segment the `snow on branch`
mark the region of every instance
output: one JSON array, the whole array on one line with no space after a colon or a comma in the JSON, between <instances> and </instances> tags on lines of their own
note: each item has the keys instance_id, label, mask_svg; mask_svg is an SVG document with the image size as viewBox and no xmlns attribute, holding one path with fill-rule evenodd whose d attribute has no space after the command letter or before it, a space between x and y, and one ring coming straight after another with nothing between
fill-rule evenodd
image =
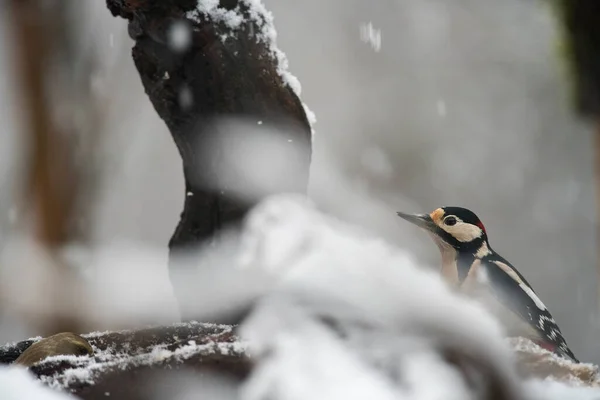
<instances>
[{"instance_id":1,"label":"snow on branch","mask_svg":"<svg viewBox=\"0 0 600 400\"><path fill-rule=\"evenodd\" d=\"M91 345L94 350L93 356L57 356L49 357L30 368L31 373L53 389L65 390L79 395L104 390L114 390L112 380L116 377L125 382L138 372L145 369L160 370L185 366L202 368L207 371L218 371L239 378L246 376L249 366L244 354L246 346L235 337L230 326L191 322L165 327L157 327L131 331L107 332L96 332L82 335ZM2 348L5 354L10 350L13 358L41 338L37 338ZM5 357L2 362L14 361Z\"/></svg>"}]
</instances>

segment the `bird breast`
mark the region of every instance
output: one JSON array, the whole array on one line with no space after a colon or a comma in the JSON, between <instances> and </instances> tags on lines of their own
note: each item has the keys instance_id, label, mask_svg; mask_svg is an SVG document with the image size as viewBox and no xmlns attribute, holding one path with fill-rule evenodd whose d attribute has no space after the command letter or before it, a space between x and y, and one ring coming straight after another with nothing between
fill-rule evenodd
<instances>
[{"instance_id":1,"label":"bird breast","mask_svg":"<svg viewBox=\"0 0 600 400\"><path fill-rule=\"evenodd\" d=\"M454 287L459 284L458 276L457 257L457 251L451 246L446 243L442 240L436 235L431 233L430 235L440 250L442 261L441 275L445 279L447 283Z\"/></svg>"}]
</instances>

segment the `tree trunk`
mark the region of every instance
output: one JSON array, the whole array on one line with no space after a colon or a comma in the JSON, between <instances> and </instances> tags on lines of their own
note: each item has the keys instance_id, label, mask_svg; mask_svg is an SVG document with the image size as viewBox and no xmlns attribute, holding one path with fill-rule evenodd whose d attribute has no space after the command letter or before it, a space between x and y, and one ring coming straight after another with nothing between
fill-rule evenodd
<instances>
[{"instance_id":1,"label":"tree trunk","mask_svg":"<svg viewBox=\"0 0 600 400\"><path fill-rule=\"evenodd\" d=\"M596 234L597 272L598 276L597 281L597 290L598 294L597 301L598 310L600 310L600 256L597 254L600 254L600 117L596 123L595 130L593 137L594 143L594 173L596 204Z\"/></svg>"},{"instance_id":2,"label":"tree trunk","mask_svg":"<svg viewBox=\"0 0 600 400\"><path fill-rule=\"evenodd\" d=\"M47 306L51 304L51 311L44 313L25 305L18 306L18 313L41 333L49 335L64 331L78 331L85 323L71 306L77 303L73 299L78 297L77 291L79 287L77 278L59 253L62 248L80 237L74 227L80 216L73 211L81 200L83 183L88 187L94 183L82 180L84 167L75 165L75 147L72 139L73 132L67 131L65 120L59 125L55 114L57 102L67 102L68 95L72 95L73 87L61 87L61 98L53 98L52 83L56 84L56 77L51 67L73 65L73 59L68 57L70 34L67 15L68 6L64 4L57 8L46 7L38 1L24 0L12 0L9 4L10 19L16 43L14 60L18 77L18 84L23 100L24 128L29 152L28 161L27 181L24 186L27 204L35 218L35 241L46 253L50 260L48 268L52 269L48 278L54 281L43 283L48 289L43 296ZM36 287L32 280L44 278L34 277L31 281L21 282L23 296L30 296Z\"/></svg>"},{"instance_id":3,"label":"tree trunk","mask_svg":"<svg viewBox=\"0 0 600 400\"><path fill-rule=\"evenodd\" d=\"M211 137L225 134L214 125L216 117L242 116L267 128L286 124L287 129L278 131L282 142L292 141L302 149L301 172L292 176L280 191L306 193L311 155L311 128L301 101L298 96L281 74L283 66L270 36L272 27L267 17L251 2L243 0L221 0L218 14L196 12L197 1L177 0L157 2L146 0L129 1L106 0L111 13L129 19L129 33L136 42L132 52L133 58L146 92L158 114L166 123L182 158L185 183L185 204L179 223L169 243L171 275L176 297L182 289L181 284L173 280L174 257L205 242L226 227L236 227L256 201L244 201L230 194L238 188L226 187L219 179L228 165L224 162L215 162L214 157L209 161L202 155ZM190 36L183 49L170 42L175 25ZM218 16L228 12L241 18L239 25L226 22ZM185 314L183 319L194 317Z\"/></svg>"},{"instance_id":4,"label":"tree trunk","mask_svg":"<svg viewBox=\"0 0 600 400\"><path fill-rule=\"evenodd\" d=\"M596 125L593 139L595 151L594 169L596 190L596 196L597 252L600 252L600 122L600 71L600 2L596 0L560 0L551 2L556 6L557 13L561 21L567 60L572 74L572 84L574 91L576 109L580 116L591 121ZM598 281L598 306L600 311L600 257L597 261Z\"/></svg>"}]
</instances>

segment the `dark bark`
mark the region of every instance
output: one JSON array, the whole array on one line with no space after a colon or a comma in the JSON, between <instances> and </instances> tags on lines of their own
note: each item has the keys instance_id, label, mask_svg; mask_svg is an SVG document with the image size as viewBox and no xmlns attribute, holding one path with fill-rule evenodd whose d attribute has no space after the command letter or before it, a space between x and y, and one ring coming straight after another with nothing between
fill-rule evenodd
<instances>
[{"instance_id":1,"label":"dark bark","mask_svg":"<svg viewBox=\"0 0 600 400\"><path fill-rule=\"evenodd\" d=\"M215 127L216 117L241 116L256 122L261 120L264 128L286 126L277 139L286 142L291 140L302 149L301 161L302 171L292 176L278 191L306 193L311 153L311 129L301 102L290 86L286 84L278 72L278 61L269 44L257 39L262 33L264 21L249 18L245 1L221 0L221 7L241 13L246 17L239 28L233 29L220 22L213 21L210 16L200 16L200 22L186 17L186 13L194 9L197 1L106 0L112 13L129 19L129 33L136 43L131 53L145 90L158 114L166 123L182 158L185 183L185 205L179 223L169 243L171 271L175 256L206 241L226 227L236 227L256 201L243 200L231 194L238 190L219 184L219 177L229 165L201 156L212 136L227 134ZM186 24L191 30L191 42L184 51L171 48L168 43L168 34L174 22ZM181 101L184 93L192 102ZM180 284L173 282L176 295ZM226 33L228 40L221 39Z\"/></svg>"},{"instance_id":2,"label":"dark bark","mask_svg":"<svg viewBox=\"0 0 600 400\"><path fill-rule=\"evenodd\" d=\"M7 344L0 347L0 364L9 364L13 362L28 348L36 341L32 340L26 340L13 344Z\"/></svg>"},{"instance_id":3,"label":"dark bark","mask_svg":"<svg viewBox=\"0 0 600 400\"><path fill-rule=\"evenodd\" d=\"M593 135L594 159L594 170L596 210L596 233L597 255L600 249L600 115L597 115L595 126L594 125L595 130ZM596 265L597 273L597 309L600 310L600 257L597 256L597 267ZM600 53L598 53L598 54L600 58Z\"/></svg>"},{"instance_id":4,"label":"dark bark","mask_svg":"<svg viewBox=\"0 0 600 400\"><path fill-rule=\"evenodd\" d=\"M594 144L594 169L596 185L596 193L600 195L600 2L596 0L553 0L562 23L567 58L571 70L577 111L583 118L592 120L595 127ZM596 195L597 225L598 248L600 248L600 198ZM600 288L600 258L597 262L598 280ZM600 295L597 302L600 308Z\"/></svg>"}]
</instances>

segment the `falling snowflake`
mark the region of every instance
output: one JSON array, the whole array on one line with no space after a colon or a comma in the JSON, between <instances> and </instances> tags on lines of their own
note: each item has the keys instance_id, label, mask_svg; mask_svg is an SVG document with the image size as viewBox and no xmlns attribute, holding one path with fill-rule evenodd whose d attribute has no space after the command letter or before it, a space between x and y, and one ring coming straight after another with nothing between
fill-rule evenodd
<instances>
[{"instance_id":1,"label":"falling snowflake","mask_svg":"<svg viewBox=\"0 0 600 400\"><path fill-rule=\"evenodd\" d=\"M381 48L381 30L377 29L374 29L372 23L370 22L367 24L361 24L360 29L360 36L362 41L371 45L372 48L377 52L379 52Z\"/></svg>"}]
</instances>

